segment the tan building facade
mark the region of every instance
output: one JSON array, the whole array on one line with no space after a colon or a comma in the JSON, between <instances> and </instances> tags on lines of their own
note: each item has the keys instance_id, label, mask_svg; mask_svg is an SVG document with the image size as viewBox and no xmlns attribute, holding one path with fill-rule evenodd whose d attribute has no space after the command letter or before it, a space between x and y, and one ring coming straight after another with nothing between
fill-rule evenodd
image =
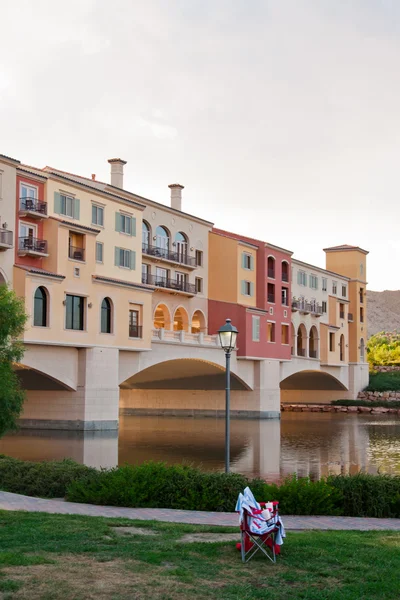
<instances>
[{"instance_id":1,"label":"tan building facade","mask_svg":"<svg viewBox=\"0 0 400 600\"><path fill-rule=\"evenodd\" d=\"M0 154L0 284L5 283L12 285L13 277L14 253L14 246L16 237L15 226L16 204L15 205L16 193L16 170L19 164L19 161Z\"/></svg>"}]
</instances>

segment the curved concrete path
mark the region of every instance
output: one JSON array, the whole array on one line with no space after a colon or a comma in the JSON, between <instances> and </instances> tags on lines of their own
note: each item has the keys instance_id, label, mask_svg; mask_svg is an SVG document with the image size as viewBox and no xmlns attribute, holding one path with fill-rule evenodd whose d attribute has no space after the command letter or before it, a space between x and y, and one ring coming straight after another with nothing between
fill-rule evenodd
<instances>
[{"instance_id":1,"label":"curved concrete path","mask_svg":"<svg viewBox=\"0 0 400 600\"><path fill-rule=\"evenodd\" d=\"M38 512L57 514L71 514L100 517L123 518L139 520L153 520L180 523L206 525L229 526L238 527L238 517L237 513L193 511L166 509L125 508L66 502L62 500L50 500L31 497L0 491L0 510ZM341 517L311 516L284 516L283 520L286 530L393 530L400 531L400 519L388 519Z\"/></svg>"}]
</instances>

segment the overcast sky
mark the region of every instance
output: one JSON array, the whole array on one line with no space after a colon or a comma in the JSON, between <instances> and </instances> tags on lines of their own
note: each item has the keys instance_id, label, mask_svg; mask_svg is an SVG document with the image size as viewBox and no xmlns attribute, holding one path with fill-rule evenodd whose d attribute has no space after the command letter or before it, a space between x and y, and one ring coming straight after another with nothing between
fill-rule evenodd
<instances>
[{"instance_id":1,"label":"overcast sky","mask_svg":"<svg viewBox=\"0 0 400 600\"><path fill-rule=\"evenodd\" d=\"M289 248L297 258L324 267L323 247L345 243L359 245L370 251L368 277L370 290L400 289L400 67L400 2L393 0L235 0L73 0L67 2L44 0L0 0L1 18L0 57L0 152L36 166L50 166L109 181L109 157L120 157L128 161L125 170L125 188L163 203L169 203L169 182L183 183L183 208L224 228Z\"/></svg>"}]
</instances>

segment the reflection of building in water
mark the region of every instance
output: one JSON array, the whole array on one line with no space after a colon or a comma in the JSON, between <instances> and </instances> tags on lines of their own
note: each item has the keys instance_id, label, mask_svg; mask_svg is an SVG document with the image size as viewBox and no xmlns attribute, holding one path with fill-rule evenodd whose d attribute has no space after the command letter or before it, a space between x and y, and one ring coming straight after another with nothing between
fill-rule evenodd
<instances>
[{"instance_id":1,"label":"reflection of building in water","mask_svg":"<svg viewBox=\"0 0 400 600\"><path fill-rule=\"evenodd\" d=\"M73 431L51 430L32 430L24 429L14 434L9 434L0 440L0 453L24 460L40 461L45 460L61 460L65 458L70 458L80 463L99 468L115 467L118 462L118 431Z\"/></svg>"},{"instance_id":2,"label":"reflection of building in water","mask_svg":"<svg viewBox=\"0 0 400 600\"><path fill-rule=\"evenodd\" d=\"M309 476L316 479L329 474L352 474L362 470L367 470L368 464L368 458L369 436L365 418L354 415L348 415L304 413L285 413L282 420L281 455L281 472L283 476L296 472L300 476Z\"/></svg>"}]
</instances>

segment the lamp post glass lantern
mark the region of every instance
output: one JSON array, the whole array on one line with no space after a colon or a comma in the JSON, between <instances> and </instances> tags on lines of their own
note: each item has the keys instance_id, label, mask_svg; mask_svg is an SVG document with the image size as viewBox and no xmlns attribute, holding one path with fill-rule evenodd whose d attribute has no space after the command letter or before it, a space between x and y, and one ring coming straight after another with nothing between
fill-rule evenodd
<instances>
[{"instance_id":1,"label":"lamp post glass lantern","mask_svg":"<svg viewBox=\"0 0 400 600\"><path fill-rule=\"evenodd\" d=\"M226 319L226 323L218 330L220 344L225 353L226 359L226 400L225 423L225 472L228 473L230 469L230 362L231 352L235 349L238 330L231 323L231 319Z\"/></svg>"}]
</instances>

